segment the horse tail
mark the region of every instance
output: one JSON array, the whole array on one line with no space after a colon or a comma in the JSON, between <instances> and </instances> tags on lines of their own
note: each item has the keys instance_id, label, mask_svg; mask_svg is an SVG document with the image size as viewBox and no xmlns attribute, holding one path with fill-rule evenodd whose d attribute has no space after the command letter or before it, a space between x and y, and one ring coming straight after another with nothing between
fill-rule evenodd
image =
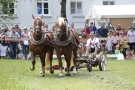
<instances>
[{"instance_id":1,"label":"horse tail","mask_svg":"<svg viewBox=\"0 0 135 90\"><path fill-rule=\"evenodd\" d=\"M73 62L74 56L73 52L72 50L70 62Z\"/></svg>"},{"instance_id":2,"label":"horse tail","mask_svg":"<svg viewBox=\"0 0 135 90\"><path fill-rule=\"evenodd\" d=\"M51 51L49 51L46 53L45 62L45 67L46 69L50 69L50 63Z\"/></svg>"}]
</instances>

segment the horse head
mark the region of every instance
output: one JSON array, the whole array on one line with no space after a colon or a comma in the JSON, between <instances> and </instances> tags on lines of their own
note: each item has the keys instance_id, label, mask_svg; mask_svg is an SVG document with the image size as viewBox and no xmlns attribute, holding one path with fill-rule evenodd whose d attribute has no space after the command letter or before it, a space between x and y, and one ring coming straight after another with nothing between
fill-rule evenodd
<instances>
[{"instance_id":1,"label":"horse head","mask_svg":"<svg viewBox=\"0 0 135 90\"><path fill-rule=\"evenodd\" d=\"M32 15L34 22L33 31L34 29L34 31L37 35L41 33L42 32L42 28L43 22L42 21L43 15L41 16L34 16Z\"/></svg>"},{"instance_id":2,"label":"horse head","mask_svg":"<svg viewBox=\"0 0 135 90\"><path fill-rule=\"evenodd\" d=\"M66 33L68 26L67 28L67 23L65 18L59 17L61 18L57 18L57 21L55 23L55 28L56 36L59 38Z\"/></svg>"}]
</instances>

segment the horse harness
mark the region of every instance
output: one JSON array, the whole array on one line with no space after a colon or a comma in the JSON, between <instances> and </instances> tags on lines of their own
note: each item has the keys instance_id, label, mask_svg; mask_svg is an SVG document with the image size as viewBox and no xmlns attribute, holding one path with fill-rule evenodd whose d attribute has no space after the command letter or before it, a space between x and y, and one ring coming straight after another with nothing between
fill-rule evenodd
<instances>
[{"instance_id":1,"label":"horse harness","mask_svg":"<svg viewBox=\"0 0 135 90\"><path fill-rule=\"evenodd\" d=\"M54 43L52 42L50 37L48 37L50 36L45 33L47 32L42 32L42 34L43 34L41 39L39 40L35 40L33 37L33 31L31 31L30 34L30 42L34 44L35 45L39 45L43 44L46 39L47 41L49 42L44 44L47 45L47 44L53 46L54 48Z\"/></svg>"},{"instance_id":2,"label":"horse harness","mask_svg":"<svg viewBox=\"0 0 135 90\"><path fill-rule=\"evenodd\" d=\"M67 46L71 42L73 44L79 47L78 45L77 42L79 42L79 41L77 41L76 35L75 36L72 29L69 29L65 32L62 31L62 36L64 34L67 33L68 38L65 41L60 41L56 35L56 32L54 33L55 37L54 37L54 41L56 45L58 45L58 46ZM71 40L73 35L73 40ZM56 31L56 30L55 30Z\"/></svg>"}]
</instances>

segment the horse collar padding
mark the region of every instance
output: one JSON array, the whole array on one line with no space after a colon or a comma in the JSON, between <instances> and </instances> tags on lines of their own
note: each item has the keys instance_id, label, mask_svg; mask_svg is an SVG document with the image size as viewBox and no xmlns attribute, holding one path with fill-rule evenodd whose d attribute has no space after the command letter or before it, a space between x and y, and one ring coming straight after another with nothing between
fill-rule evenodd
<instances>
[{"instance_id":1,"label":"horse collar padding","mask_svg":"<svg viewBox=\"0 0 135 90\"><path fill-rule=\"evenodd\" d=\"M33 31L31 31L30 34L30 42L36 45L38 45L42 43L46 38L46 34L43 34L41 39L39 40L38 41L33 38Z\"/></svg>"}]
</instances>

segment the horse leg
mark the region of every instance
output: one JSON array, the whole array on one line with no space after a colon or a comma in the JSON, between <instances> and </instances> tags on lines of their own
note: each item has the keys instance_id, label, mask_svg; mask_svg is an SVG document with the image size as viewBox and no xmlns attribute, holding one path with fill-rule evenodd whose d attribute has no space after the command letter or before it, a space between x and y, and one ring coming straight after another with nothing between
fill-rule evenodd
<instances>
[{"instance_id":1,"label":"horse leg","mask_svg":"<svg viewBox=\"0 0 135 90\"><path fill-rule=\"evenodd\" d=\"M67 71L66 76L70 76L70 69L71 61L70 63L71 57L71 53L66 54L65 55L64 54L65 58L67 65Z\"/></svg>"},{"instance_id":2,"label":"horse leg","mask_svg":"<svg viewBox=\"0 0 135 90\"><path fill-rule=\"evenodd\" d=\"M53 74L54 72L52 65L53 55L53 49L52 47L49 53L50 65L50 73Z\"/></svg>"},{"instance_id":3,"label":"horse leg","mask_svg":"<svg viewBox=\"0 0 135 90\"><path fill-rule=\"evenodd\" d=\"M31 65L30 69L32 72L35 68L35 62L36 64L35 58L35 56L32 51L31 54L32 66Z\"/></svg>"},{"instance_id":4,"label":"horse leg","mask_svg":"<svg viewBox=\"0 0 135 90\"><path fill-rule=\"evenodd\" d=\"M77 57L77 49L76 47L73 51L74 58L73 59L74 68L73 69L73 73L76 74L76 65L77 61L76 63L77 59L76 61Z\"/></svg>"},{"instance_id":5,"label":"horse leg","mask_svg":"<svg viewBox=\"0 0 135 90\"><path fill-rule=\"evenodd\" d=\"M45 53L41 55L39 55L41 62L41 70L40 74L43 76L45 76Z\"/></svg>"},{"instance_id":6,"label":"horse leg","mask_svg":"<svg viewBox=\"0 0 135 90\"><path fill-rule=\"evenodd\" d=\"M59 61L60 70L59 77L62 77L63 76L62 67L62 60L61 55L56 53L57 55L57 57Z\"/></svg>"}]
</instances>

